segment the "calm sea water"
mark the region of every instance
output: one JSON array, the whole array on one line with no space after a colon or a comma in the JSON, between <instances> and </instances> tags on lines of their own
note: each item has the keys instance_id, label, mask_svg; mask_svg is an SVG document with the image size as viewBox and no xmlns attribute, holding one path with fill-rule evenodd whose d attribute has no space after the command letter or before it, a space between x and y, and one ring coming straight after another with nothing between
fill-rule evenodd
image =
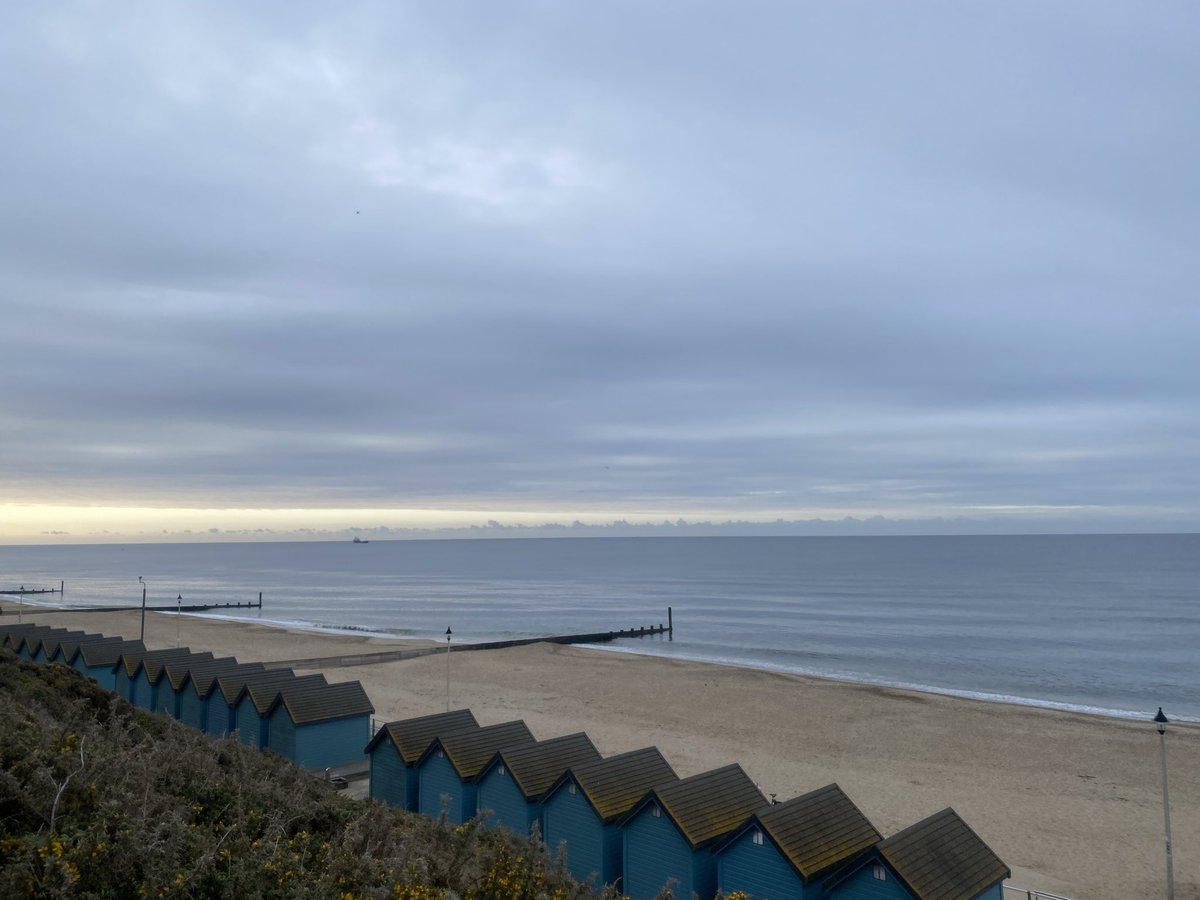
<instances>
[{"instance_id":1,"label":"calm sea water","mask_svg":"<svg viewBox=\"0 0 1200 900\"><path fill-rule=\"evenodd\" d=\"M82 605L140 604L139 574L149 586L149 603L250 601L265 593L263 620L321 628L367 630L386 635L442 640L448 625L462 641L614 629L665 622L667 606L674 608L675 639L625 639L610 648L1120 715L1148 716L1161 704L1170 716L1200 721L1200 535L1113 536L672 538L329 542L0 547L0 588L67 585L66 602Z\"/></svg>"}]
</instances>

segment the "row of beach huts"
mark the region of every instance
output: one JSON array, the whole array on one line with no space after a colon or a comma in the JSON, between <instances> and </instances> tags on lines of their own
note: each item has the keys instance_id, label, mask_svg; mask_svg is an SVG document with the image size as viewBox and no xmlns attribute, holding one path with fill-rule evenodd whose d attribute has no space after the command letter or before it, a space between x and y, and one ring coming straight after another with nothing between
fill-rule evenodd
<instances>
[{"instance_id":1,"label":"row of beach huts","mask_svg":"<svg viewBox=\"0 0 1200 900\"><path fill-rule=\"evenodd\" d=\"M616 885L626 897L648 900L670 883L674 896L710 899L717 890L782 900L1001 900L1009 869L952 809L947 808L885 839L836 783L780 803L769 802L738 764L680 779L658 749L652 747L604 758L584 732L537 741L523 720L483 726L468 709L387 723L371 736L372 706L359 682L328 684L322 675L303 675L180 648L149 651L139 642L35 625L0 626L0 642L26 661L67 664L138 706L166 714L214 736L235 735L245 744L274 751L302 767L321 770L369 757L371 797L391 805L460 823L482 814L487 825L529 834L535 826L552 852L562 852L567 868L577 879Z\"/></svg>"}]
</instances>

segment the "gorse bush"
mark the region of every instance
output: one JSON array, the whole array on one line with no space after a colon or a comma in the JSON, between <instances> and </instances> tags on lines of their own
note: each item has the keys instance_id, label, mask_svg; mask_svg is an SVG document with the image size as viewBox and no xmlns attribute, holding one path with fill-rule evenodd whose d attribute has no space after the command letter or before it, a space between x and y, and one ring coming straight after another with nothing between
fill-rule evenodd
<instances>
[{"instance_id":1,"label":"gorse bush","mask_svg":"<svg viewBox=\"0 0 1200 900\"><path fill-rule=\"evenodd\" d=\"M311 898L473 898L493 900L604 897L572 880L539 843L473 821L458 827L337 794L328 785L273 755L245 748L234 740L216 741L169 719L134 708L66 667L19 663L9 651L0 651L0 897L59 898Z\"/></svg>"}]
</instances>

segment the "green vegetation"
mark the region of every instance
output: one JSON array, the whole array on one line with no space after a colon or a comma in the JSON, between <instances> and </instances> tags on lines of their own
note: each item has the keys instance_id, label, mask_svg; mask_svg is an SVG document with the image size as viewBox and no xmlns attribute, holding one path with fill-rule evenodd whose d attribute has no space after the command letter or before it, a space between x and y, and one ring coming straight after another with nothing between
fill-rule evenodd
<instances>
[{"instance_id":1,"label":"green vegetation","mask_svg":"<svg viewBox=\"0 0 1200 900\"><path fill-rule=\"evenodd\" d=\"M538 843L472 823L457 827L336 794L328 785L271 754L246 749L235 741L215 741L173 721L135 708L65 667L19 663L11 653L0 649L0 898L206 898L210 897L347 898L581 898L602 896L572 881Z\"/></svg>"}]
</instances>

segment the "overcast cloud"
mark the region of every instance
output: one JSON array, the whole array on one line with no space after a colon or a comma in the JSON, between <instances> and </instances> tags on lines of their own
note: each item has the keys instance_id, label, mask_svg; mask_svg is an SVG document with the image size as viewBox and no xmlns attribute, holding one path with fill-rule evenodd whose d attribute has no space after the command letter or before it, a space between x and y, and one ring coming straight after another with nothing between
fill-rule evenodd
<instances>
[{"instance_id":1,"label":"overcast cloud","mask_svg":"<svg viewBox=\"0 0 1200 900\"><path fill-rule=\"evenodd\" d=\"M1198 8L1190 3L547 3L9 3L0 12L3 209L0 226L0 497L14 523L28 505L362 510L360 527L415 525L396 510L470 511L461 524L522 522L939 517L1025 528L1200 529L1200 165Z\"/></svg>"}]
</instances>

